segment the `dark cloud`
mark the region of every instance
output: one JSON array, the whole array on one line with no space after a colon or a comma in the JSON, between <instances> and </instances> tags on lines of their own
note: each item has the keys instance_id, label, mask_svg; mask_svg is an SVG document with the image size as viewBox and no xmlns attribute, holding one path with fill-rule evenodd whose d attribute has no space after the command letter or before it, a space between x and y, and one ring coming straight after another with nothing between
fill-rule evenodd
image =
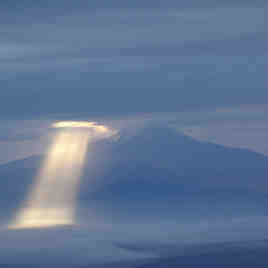
<instances>
[{"instance_id":1,"label":"dark cloud","mask_svg":"<svg viewBox=\"0 0 268 268\"><path fill-rule=\"evenodd\" d=\"M156 259L157 260L148 260L136 266L140 268L161 267L169 267L171 268L181 266L188 268L191 268L199 266L204 266L209 268L216 267L222 268L227 266L232 268L239 267L244 267L248 268L253 266L260 267L266 267L268 262L266 257L267 253L266 247L267 241L257 241L246 243L226 243L218 244L202 245L202 247L194 247L188 246L192 249L190 251L186 250L177 249L177 253L173 254L178 256L168 256ZM162 246L162 250L175 250L168 247ZM184 253L180 253L181 250ZM138 245L136 248L138 249Z\"/></svg>"}]
</instances>

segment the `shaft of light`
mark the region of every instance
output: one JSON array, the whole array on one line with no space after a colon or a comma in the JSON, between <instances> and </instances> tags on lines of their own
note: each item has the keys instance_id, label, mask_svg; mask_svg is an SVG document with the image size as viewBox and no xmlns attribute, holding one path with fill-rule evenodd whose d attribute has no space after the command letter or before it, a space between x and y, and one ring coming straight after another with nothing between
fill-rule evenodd
<instances>
[{"instance_id":1,"label":"shaft of light","mask_svg":"<svg viewBox=\"0 0 268 268\"><path fill-rule=\"evenodd\" d=\"M100 135L108 129L104 126L98 126L93 123L88 122L87 126L91 126L91 131L87 131L79 129L69 129L75 122L67 123L57 124L63 127L55 136L54 139L38 175L35 183L24 205L9 228L38 228L55 226L60 225L74 225L75 203L76 195L83 166L85 161L88 145L93 135ZM85 123L79 122L77 126L87 125ZM66 125L69 128L65 129Z\"/></svg>"}]
</instances>

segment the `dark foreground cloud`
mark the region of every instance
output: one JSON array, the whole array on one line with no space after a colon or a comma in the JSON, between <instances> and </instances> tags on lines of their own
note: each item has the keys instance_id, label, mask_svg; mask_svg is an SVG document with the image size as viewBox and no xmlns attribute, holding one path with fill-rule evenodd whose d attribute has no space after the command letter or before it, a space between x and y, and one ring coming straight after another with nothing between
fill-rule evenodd
<instances>
[{"instance_id":1,"label":"dark foreground cloud","mask_svg":"<svg viewBox=\"0 0 268 268\"><path fill-rule=\"evenodd\" d=\"M153 254L143 253L137 253L117 247L113 244L111 237L103 237L107 231L107 230L95 227L87 229L79 228L71 228L68 227L64 228L39 229L34 230L0 231L1 242L0 265L3 264L12 265L10 264L25 265L29 264L38 266L49 265L67 265L67 267L76 267L80 265L85 265L89 263L103 263L119 261L129 261L153 256Z\"/></svg>"}]
</instances>

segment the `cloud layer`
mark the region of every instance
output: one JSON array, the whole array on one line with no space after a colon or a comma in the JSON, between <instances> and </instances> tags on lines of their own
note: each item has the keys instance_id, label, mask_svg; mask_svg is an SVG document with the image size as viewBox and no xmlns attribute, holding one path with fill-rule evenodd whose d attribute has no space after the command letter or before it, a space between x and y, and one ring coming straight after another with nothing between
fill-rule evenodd
<instances>
[{"instance_id":1,"label":"cloud layer","mask_svg":"<svg viewBox=\"0 0 268 268\"><path fill-rule=\"evenodd\" d=\"M0 56L1 60L0 68L3 75L0 82L1 92L1 116L23 117L43 116L60 114L71 115L125 115L150 112L161 112L180 111L186 108L244 104L263 103L267 95L267 84L266 71L267 53L266 20L267 6L264 1L227 1L223 3L212 1L182 1L170 1L126 2L118 1L112 5L106 3L79 1L75 3L68 1L48 2L45 8L41 2L24 1L1 5L1 24L3 28L1 35Z\"/></svg>"}]
</instances>

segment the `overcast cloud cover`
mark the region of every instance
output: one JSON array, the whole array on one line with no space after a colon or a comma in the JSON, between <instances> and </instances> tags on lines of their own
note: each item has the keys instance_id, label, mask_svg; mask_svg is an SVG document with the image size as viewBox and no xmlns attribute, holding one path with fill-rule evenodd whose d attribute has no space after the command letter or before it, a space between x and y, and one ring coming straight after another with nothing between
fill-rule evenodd
<instances>
[{"instance_id":1,"label":"overcast cloud cover","mask_svg":"<svg viewBox=\"0 0 268 268\"><path fill-rule=\"evenodd\" d=\"M171 112L194 107L227 106L265 103L268 96L266 71L267 55L267 6L266 1L196 1L116 1L112 3L105 1L24 1L1 2L0 67L1 71L0 86L1 117L26 117L45 116L58 114L65 115L110 116L154 112Z\"/></svg>"}]
</instances>

